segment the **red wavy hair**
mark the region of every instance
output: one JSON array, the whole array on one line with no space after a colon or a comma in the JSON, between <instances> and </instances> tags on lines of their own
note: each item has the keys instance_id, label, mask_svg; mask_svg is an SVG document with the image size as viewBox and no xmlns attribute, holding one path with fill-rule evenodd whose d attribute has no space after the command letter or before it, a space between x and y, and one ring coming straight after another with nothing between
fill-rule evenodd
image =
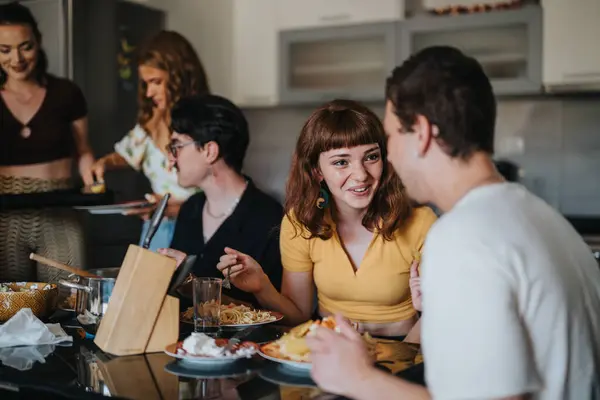
<instances>
[{"instance_id":1,"label":"red wavy hair","mask_svg":"<svg viewBox=\"0 0 600 400\"><path fill-rule=\"evenodd\" d=\"M291 169L286 187L285 211L288 218L296 223L296 235L300 234L303 230L309 230L310 238L317 237L326 240L333 236L332 226L325 220L325 210L315 207L319 196L320 184L318 175L319 167L318 162L320 154L333 149L346 148L377 143L380 147L383 164L383 171L380 184L361 222L369 230L377 229L386 240L392 240L394 234L411 215L412 207L409 199L405 194L401 181L387 162L386 138L381 121L372 111L358 102L347 100L334 100L322 106L312 113L302 129L293 155Z\"/></svg>"}]
</instances>

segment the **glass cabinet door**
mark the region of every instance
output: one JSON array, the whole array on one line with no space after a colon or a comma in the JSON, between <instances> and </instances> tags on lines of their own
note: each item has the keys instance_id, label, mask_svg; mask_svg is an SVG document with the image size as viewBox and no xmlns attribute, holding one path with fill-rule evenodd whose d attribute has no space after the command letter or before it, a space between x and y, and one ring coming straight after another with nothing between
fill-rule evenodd
<instances>
[{"instance_id":1,"label":"glass cabinet door","mask_svg":"<svg viewBox=\"0 0 600 400\"><path fill-rule=\"evenodd\" d=\"M328 101L334 98L347 98L366 101L371 100L383 100L385 79L389 74L397 59L396 38L397 27L395 23L379 23L374 24L282 32L280 38L280 99L282 103L307 103Z\"/></svg>"},{"instance_id":2,"label":"glass cabinet door","mask_svg":"<svg viewBox=\"0 0 600 400\"><path fill-rule=\"evenodd\" d=\"M404 22L400 34L404 59L410 55L430 46L441 45L450 45L477 59L492 82L496 94L512 94L533 93L541 91L541 77L542 35L541 8L534 6L528 6L518 10L498 11L478 14L451 16L432 16L420 17Z\"/></svg>"}]
</instances>

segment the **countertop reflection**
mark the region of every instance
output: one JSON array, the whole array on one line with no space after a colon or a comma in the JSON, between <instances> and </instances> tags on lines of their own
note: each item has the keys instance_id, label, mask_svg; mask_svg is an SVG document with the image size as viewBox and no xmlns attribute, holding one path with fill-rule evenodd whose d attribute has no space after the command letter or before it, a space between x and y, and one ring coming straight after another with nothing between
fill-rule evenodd
<instances>
[{"instance_id":1,"label":"countertop reflection","mask_svg":"<svg viewBox=\"0 0 600 400\"><path fill-rule=\"evenodd\" d=\"M162 353L157 353L134 356L116 357L105 354L95 346L92 340L79 338L75 332L68 332L74 336L73 345L68 347L59 346L43 360L37 359L29 370L19 370L6 365L0 366L0 396L4 399L7 392L18 392L21 398L38 398L49 393L70 398L102 398L107 395L112 398L169 400L173 399L240 400L327 400L340 398L320 392L306 371L298 371L257 357L221 367L190 365ZM391 341L382 341L379 366L395 374L419 363L418 347ZM281 328L271 326L257 329L248 340L263 342L272 340L281 335ZM182 336L189 334L183 330Z\"/></svg>"}]
</instances>

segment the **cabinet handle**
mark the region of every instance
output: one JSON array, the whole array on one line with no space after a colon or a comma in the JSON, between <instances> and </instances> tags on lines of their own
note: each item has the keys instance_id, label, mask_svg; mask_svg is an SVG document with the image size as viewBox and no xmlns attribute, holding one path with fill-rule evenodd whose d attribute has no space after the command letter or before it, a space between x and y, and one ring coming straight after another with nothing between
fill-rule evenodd
<instances>
[{"instance_id":1,"label":"cabinet handle","mask_svg":"<svg viewBox=\"0 0 600 400\"><path fill-rule=\"evenodd\" d=\"M600 72L589 71L589 72L568 73L563 73L563 78L567 79L586 78L600 78Z\"/></svg>"},{"instance_id":2,"label":"cabinet handle","mask_svg":"<svg viewBox=\"0 0 600 400\"><path fill-rule=\"evenodd\" d=\"M351 19L351 14L347 13L346 13L341 14L325 15L319 17L320 22L334 22L347 20Z\"/></svg>"},{"instance_id":3,"label":"cabinet handle","mask_svg":"<svg viewBox=\"0 0 600 400\"><path fill-rule=\"evenodd\" d=\"M349 94L345 93L325 93L320 96L321 100L325 102L333 101L335 99L343 99L347 100L348 99L352 99L352 98Z\"/></svg>"}]
</instances>

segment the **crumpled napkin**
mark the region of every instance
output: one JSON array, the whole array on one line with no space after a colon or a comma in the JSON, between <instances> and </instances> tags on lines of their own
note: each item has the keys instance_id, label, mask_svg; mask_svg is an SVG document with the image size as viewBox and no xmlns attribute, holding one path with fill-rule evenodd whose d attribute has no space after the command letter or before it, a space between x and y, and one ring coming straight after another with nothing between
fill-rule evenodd
<instances>
[{"instance_id":1,"label":"crumpled napkin","mask_svg":"<svg viewBox=\"0 0 600 400\"><path fill-rule=\"evenodd\" d=\"M20 310L3 325L0 326L0 348L19 346L44 345L55 344L66 342L72 342L73 338L66 333L59 324L45 324L35 316L33 314L30 308L24 308Z\"/></svg>"},{"instance_id":2,"label":"crumpled napkin","mask_svg":"<svg viewBox=\"0 0 600 400\"><path fill-rule=\"evenodd\" d=\"M34 316L30 308L24 308L19 311L3 325L0 325L0 362L4 365L23 371L31 369L36 362L45 363L45 358L55 350L56 344L63 343L70 345L74 339L70 336L69 337L59 324L45 324Z\"/></svg>"},{"instance_id":3,"label":"crumpled napkin","mask_svg":"<svg viewBox=\"0 0 600 400\"><path fill-rule=\"evenodd\" d=\"M7 347L0 349L0 361L3 365L14 368L20 371L25 371L31 369L36 362L45 363L45 358L55 350L56 345L42 345L38 346Z\"/></svg>"},{"instance_id":4,"label":"crumpled napkin","mask_svg":"<svg viewBox=\"0 0 600 400\"><path fill-rule=\"evenodd\" d=\"M80 324L85 325L91 325L96 324L99 322L99 318L91 313L87 310L85 310L84 314L79 314L76 318Z\"/></svg>"}]
</instances>

